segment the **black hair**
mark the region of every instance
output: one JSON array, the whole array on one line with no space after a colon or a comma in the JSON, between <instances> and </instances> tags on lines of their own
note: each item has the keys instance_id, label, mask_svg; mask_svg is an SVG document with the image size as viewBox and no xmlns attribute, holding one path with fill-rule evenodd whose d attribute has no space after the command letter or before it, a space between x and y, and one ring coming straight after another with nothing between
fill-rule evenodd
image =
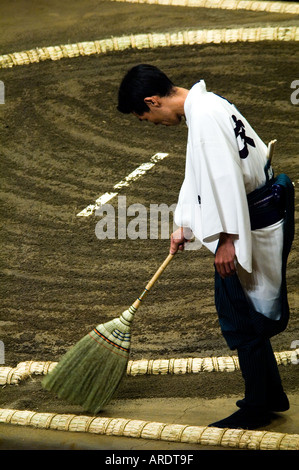
<instances>
[{"instance_id":1,"label":"black hair","mask_svg":"<svg viewBox=\"0 0 299 470\"><path fill-rule=\"evenodd\" d=\"M124 77L121 83L118 94L118 104L117 109L124 114L128 114L134 112L141 115L150 110L144 101L144 98L154 96L159 96L161 97L170 95L174 87L172 82L163 72L153 65L141 64L130 69Z\"/></svg>"}]
</instances>

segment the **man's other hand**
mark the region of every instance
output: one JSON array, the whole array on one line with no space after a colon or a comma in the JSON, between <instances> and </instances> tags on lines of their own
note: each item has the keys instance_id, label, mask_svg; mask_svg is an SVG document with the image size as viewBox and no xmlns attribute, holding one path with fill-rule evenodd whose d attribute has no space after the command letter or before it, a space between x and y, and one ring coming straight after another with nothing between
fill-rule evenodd
<instances>
[{"instance_id":1,"label":"man's other hand","mask_svg":"<svg viewBox=\"0 0 299 470\"><path fill-rule=\"evenodd\" d=\"M222 233L220 235L218 248L215 257L215 265L216 269L219 274L223 279L227 277L232 276L236 271L235 260L235 256L234 235Z\"/></svg>"}]
</instances>

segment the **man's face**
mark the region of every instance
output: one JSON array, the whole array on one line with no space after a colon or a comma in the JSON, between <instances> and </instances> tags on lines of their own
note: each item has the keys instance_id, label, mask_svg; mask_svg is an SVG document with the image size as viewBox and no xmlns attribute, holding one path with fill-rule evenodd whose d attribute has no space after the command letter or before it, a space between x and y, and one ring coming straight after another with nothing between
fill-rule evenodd
<instances>
[{"instance_id":1,"label":"man's face","mask_svg":"<svg viewBox=\"0 0 299 470\"><path fill-rule=\"evenodd\" d=\"M156 125L160 125L169 126L177 125L181 122L181 117L173 113L166 113L156 110L151 110L147 112L146 111L143 115L139 115L135 113L133 114L141 121L147 121L152 123Z\"/></svg>"},{"instance_id":2,"label":"man's face","mask_svg":"<svg viewBox=\"0 0 299 470\"><path fill-rule=\"evenodd\" d=\"M173 107L168 99L152 97L144 100L149 108L149 111L144 112L141 116L136 113L132 113L141 121L147 121L152 123L156 125L172 126L177 125L181 122L181 117L176 111Z\"/></svg>"}]
</instances>

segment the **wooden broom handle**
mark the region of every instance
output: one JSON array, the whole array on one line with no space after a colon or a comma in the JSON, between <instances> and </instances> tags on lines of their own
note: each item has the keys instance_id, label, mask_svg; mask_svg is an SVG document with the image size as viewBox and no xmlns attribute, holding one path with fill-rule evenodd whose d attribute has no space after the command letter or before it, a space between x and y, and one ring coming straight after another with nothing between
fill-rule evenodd
<instances>
[{"instance_id":1,"label":"wooden broom handle","mask_svg":"<svg viewBox=\"0 0 299 470\"><path fill-rule=\"evenodd\" d=\"M158 269L154 275L148 283L145 288L141 295L139 296L133 304L133 306L137 309L140 305L142 301L148 293L154 284L158 279L161 275L169 263L175 255L170 253Z\"/></svg>"}]
</instances>

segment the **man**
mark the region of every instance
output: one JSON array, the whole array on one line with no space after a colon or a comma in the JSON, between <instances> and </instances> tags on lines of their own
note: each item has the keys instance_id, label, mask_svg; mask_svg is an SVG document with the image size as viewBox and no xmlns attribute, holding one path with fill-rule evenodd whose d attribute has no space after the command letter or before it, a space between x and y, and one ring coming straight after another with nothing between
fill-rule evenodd
<instances>
[{"instance_id":1,"label":"man","mask_svg":"<svg viewBox=\"0 0 299 470\"><path fill-rule=\"evenodd\" d=\"M271 423L272 412L288 410L289 402L281 384L281 380L269 338L285 329L288 321L289 313L286 285L286 263L293 237L294 197L292 183L286 175L280 175L275 180L270 163L267 159L267 147L234 105L225 99L206 90L205 82L201 80L190 89L177 86L161 71L154 66L141 64L128 71L119 87L118 110L123 113L132 113L140 120L168 126L178 125L184 117L188 127L188 138L184 181L180 191L178 203L175 214L175 221L179 228L171 235L170 252L175 253L183 249L186 242L194 236L215 255L215 301L222 333L231 350L237 350L245 388L245 397L237 402L238 410L230 416L210 425L225 428L255 429Z\"/></svg>"}]
</instances>

